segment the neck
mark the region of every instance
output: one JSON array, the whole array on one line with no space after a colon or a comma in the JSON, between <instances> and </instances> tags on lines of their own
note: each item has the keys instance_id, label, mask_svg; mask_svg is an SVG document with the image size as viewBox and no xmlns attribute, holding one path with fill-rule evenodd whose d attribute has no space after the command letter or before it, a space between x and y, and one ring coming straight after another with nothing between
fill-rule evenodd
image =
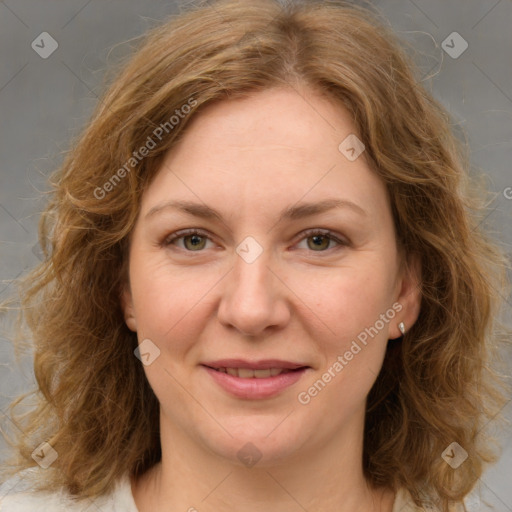
<instances>
[{"instance_id":1,"label":"neck","mask_svg":"<svg viewBox=\"0 0 512 512\"><path fill-rule=\"evenodd\" d=\"M132 481L132 491L139 512L178 510L193 512L229 512L243 510L247 512L266 512L271 509L283 512L296 512L300 510L330 512L352 512L363 510L370 512L391 512L395 495L391 489L375 489L370 487L364 477L362 469L362 435L356 440L352 437L340 436L321 445L314 445L298 454L280 461L247 467L221 457L191 439L182 430L175 428L161 417L162 460L136 481ZM360 428L353 431L363 432Z\"/></svg>"}]
</instances>

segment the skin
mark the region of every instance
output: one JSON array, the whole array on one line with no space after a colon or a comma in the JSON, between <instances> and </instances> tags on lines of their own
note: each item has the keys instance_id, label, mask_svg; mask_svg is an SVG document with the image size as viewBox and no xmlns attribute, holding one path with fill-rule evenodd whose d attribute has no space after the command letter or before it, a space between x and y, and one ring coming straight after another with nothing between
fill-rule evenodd
<instances>
[{"instance_id":1,"label":"skin","mask_svg":"<svg viewBox=\"0 0 512 512\"><path fill-rule=\"evenodd\" d=\"M155 179L143 194L140 213L132 234L129 265L129 283L121 297L127 326L138 333L139 343L149 338L161 353L144 371L160 403L162 461L131 484L134 498L140 512L165 510L232 511L297 511L354 512L359 510L391 512L395 495L391 489L371 489L362 474L363 430L366 398L382 366L388 340L400 337L399 321L409 330L419 314L418 264L413 260L410 273L401 269L388 193L383 183L370 169L364 152L352 163L337 148L356 129L346 109L312 90L276 88L212 105L192 120L183 139L167 154ZM299 381L272 398L256 400L235 398L217 385L200 363L229 357L290 360L311 366ZM317 381L366 327L372 326L396 302L403 307L306 406L296 396ZM365 215L345 206L301 219L277 221L282 210L299 202L317 202L330 198L345 199L363 208ZM219 210L224 220L198 218L168 207L147 217L149 210L170 200L189 200ZM248 235L254 238L264 250L250 265L235 250ZM256 465L247 468L236 454L249 441L262 453ZM181 238L165 246L170 235L187 228L199 228L206 236ZM303 233L310 228L330 230L343 244Z\"/></svg>"}]
</instances>

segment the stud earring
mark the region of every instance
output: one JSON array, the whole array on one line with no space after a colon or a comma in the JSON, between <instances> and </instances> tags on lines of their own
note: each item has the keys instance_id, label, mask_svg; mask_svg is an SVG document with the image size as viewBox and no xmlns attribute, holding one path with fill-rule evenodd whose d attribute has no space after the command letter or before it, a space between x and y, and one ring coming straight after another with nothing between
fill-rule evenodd
<instances>
[{"instance_id":1,"label":"stud earring","mask_svg":"<svg viewBox=\"0 0 512 512\"><path fill-rule=\"evenodd\" d=\"M403 336L405 333L405 326L403 322L400 322L398 325L398 327L400 331L402 334Z\"/></svg>"}]
</instances>

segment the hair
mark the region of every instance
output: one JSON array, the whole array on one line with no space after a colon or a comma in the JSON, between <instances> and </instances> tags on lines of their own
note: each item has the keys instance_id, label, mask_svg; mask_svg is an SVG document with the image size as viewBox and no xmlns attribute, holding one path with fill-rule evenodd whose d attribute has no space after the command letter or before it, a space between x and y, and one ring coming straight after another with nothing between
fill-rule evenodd
<instances>
[{"instance_id":1,"label":"hair","mask_svg":"<svg viewBox=\"0 0 512 512\"><path fill-rule=\"evenodd\" d=\"M8 411L17 428L9 474L37 465L30 455L45 440L59 453L35 488L52 492L64 486L78 500L107 494L123 474L141 475L160 460L159 403L134 352L138 338L125 324L120 297L127 275L130 236L140 209L141 196L158 170L163 157L186 132L187 123L211 103L244 97L274 87L315 90L346 108L352 116L371 168L387 184L399 247L408 258L416 254L421 260L421 309L417 321L400 340L388 344L383 366L368 396L364 435L363 470L368 483L396 490L405 486L418 507L435 500L444 512L471 492L488 463L498 460L491 443L481 432L505 403L505 380L492 365L501 342L509 339L498 320L503 290L507 287L505 256L484 230L482 221L486 208L481 177L472 177L467 152L452 130L450 116L424 87L406 45L375 12L347 2L295 2L284 5L276 0L244 1L223 0L191 6L146 33L136 52L123 62L85 129L50 179L52 190L39 224L39 238L45 259L19 282L20 305L16 332L29 327L37 388L13 401ZM455 471L440 456L453 441L459 443L469 455L465 462ZM29 395L35 398L31 410L20 415L15 411Z\"/></svg>"}]
</instances>

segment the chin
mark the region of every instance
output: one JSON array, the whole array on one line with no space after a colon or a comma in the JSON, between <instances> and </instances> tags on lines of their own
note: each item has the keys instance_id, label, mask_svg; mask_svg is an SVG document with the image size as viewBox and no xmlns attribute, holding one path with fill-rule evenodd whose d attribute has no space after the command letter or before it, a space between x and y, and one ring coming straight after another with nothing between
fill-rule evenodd
<instances>
[{"instance_id":1,"label":"chin","mask_svg":"<svg viewBox=\"0 0 512 512\"><path fill-rule=\"evenodd\" d=\"M223 432L213 439L210 432L204 434L203 441L211 452L221 458L240 466L251 467L255 466L259 468L275 466L284 463L288 460L297 456L297 451L308 441L303 426L292 424L291 418L285 420L286 426L281 423L287 414L283 414L278 418L270 416L258 419L249 417L244 418L245 421L237 421L235 426L228 423L223 423L229 434Z\"/></svg>"}]
</instances>

